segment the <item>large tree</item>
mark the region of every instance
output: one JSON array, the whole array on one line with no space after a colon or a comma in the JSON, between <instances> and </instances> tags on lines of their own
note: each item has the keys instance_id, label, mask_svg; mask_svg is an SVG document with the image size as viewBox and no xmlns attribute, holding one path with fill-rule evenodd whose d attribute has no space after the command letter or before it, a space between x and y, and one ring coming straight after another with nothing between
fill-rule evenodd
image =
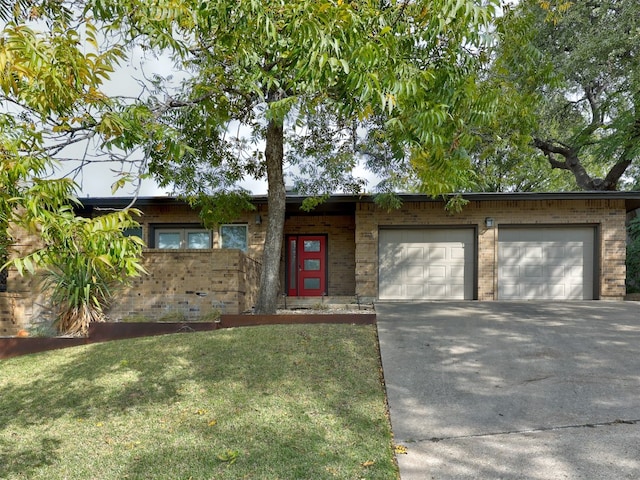
<instances>
[{"instance_id":1,"label":"large tree","mask_svg":"<svg viewBox=\"0 0 640 480\"><path fill-rule=\"evenodd\" d=\"M147 104L128 111L142 126L131 134L148 133L146 148L151 171L162 183L174 185L177 191L192 199L209 199L203 211L225 210L228 215L237 206L248 206L245 192L237 186L239 180L252 178L268 180L268 223L257 312L266 314L276 310L285 208L285 168L301 193L309 195L309 208L333 190L361 192L363 182L351 174L359 156L387 181L382 189L418 184L429 193L444 193L470 181L467 149L471 143L470 129L490 111L491 99L480 96L474 77L493 8L492 1L474 0L349 1L337 0L222 0L207 2L192 0L92 0L87 6L111 31L154 51L169 51L174 55L177 69L186 70L186 79L176 91L165 87L164 78L154 77L155 94ZM121 136L121 147L137 142L125 134Z\"/></svg>"},{"instance_id":2,"label":"large tree","mask_svg":"<svg viewBox=\"0 0 640 480\"><path fill-rule=\"evenodd\" d=\"M488 82L502 92L502 114L495 116L500 122L484 132L488 141L482 158L498 165L509 165L521 171L533 171L547 182L539 187L548 188L548 176L537 166L543 157L549 167L571 174L571 180L555 178L551 183L554 187L569 188L573 185L584 190L617 190L640 156L640 3L635 0L596 0L544 2L539 0L523 0L507 10L498 25L501 40L492 68L488 73Z\"/></svg>"}]
</instances>

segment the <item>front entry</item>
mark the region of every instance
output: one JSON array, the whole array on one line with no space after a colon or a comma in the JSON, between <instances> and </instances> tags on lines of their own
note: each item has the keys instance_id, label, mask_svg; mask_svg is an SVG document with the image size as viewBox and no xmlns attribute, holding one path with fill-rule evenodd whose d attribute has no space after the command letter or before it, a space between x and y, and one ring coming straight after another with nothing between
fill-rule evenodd
<instances>
[{"instance_id":1,"label":"front entry","mask_svg":"<svg viewBox=\"0 0 640 480\"><path fill-rule=\"evenodd\" d=\"M326 245L327 241L326 235L289 235L287 239L287 279L287 296L322 296L327 294L327 272L326 267L327 253Z\"/></svg>"}]
</instances>

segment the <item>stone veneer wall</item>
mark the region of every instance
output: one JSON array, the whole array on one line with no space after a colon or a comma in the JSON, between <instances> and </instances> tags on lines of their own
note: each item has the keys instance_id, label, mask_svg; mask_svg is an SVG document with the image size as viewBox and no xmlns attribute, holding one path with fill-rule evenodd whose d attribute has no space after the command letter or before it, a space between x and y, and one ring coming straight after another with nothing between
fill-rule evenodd
<instances>
[{"instance_id":1,"label":"stone veneer wall","mask_svg":"<svg viewBox=\"0 0 640 480\"><path fill-rule=\"evenodd\" d=\"M497 295L498 259L498 236L500 225L553 225L588 224L600 226L600 265L600 300L623 300L625 295L626 255L625 200L520 200L515 201L472 201L458 214L447 214L443 202L406 202L400 210L388 212L371 203L360 203L356 210L356 276L357 294L363 298L376 298L378 294L378 232L380 226L454 226L465 225L478 227L478 300L495 300ZM492 217L496 223L494 228L485 228L485 217Z\"/></svg>"}]
</instances>

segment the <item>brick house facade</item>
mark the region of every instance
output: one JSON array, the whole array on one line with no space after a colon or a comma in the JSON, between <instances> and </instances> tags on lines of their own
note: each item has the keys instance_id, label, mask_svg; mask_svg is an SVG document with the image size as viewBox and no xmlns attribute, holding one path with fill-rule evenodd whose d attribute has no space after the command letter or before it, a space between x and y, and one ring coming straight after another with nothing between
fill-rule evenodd
<instances>
[{"instance_id":1,"label":"brick house facade","mask_svg":"<svg viewBox=\"0 0 640 480\"><path fill-rule=\"evenodd\" d=\"M281 263L281 295L296 296L357 297L364 301L404 299L444 300L567 299L621 300L625 297L626 213L640 207L640 192L581 192L548 194L510 193L465 194L468 203L460 213L450 214L445 210L443 201L417 195L404 195L402 208L390 212L377 206L371 197L334 196L311 213L301 211L301 197L288 197ZM115 320L138 315L161 319L178 312L187 317L203 317L215 309L228 313L249 312L256 299L262 251L269 217L265 197L254 197L255 211L246 213L232 223L204 232L198 213L184 203L170 198L140 198L135 207L143 211L140 234L147 245L142 259L149 274L134 281L131 287L120 293L108 313ZM41 312L33 294L35 285L9 272L8 293L0 293L0 310L3 314L0 335L11 334L17 326L32 323ZM96 207L123 207L129 199L95 198L85 200L85 215L100 214ZM195 248L180 248L193 236Z\"/></svg>"}]
</instances>

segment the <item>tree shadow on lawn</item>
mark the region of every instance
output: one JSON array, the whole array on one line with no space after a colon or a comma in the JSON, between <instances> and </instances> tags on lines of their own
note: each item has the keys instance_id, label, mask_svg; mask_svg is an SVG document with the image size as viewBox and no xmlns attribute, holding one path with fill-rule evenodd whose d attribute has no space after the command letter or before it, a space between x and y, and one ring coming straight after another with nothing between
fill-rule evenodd
<instances>
[{"instance_id":1,"label":"tree shadow on lawn","mask_svg":"<svg viewBox=\"0 0 640 480\"><path fill-rule=\"evenodd\" d=\"M283 408L276 416L252 427L262 438L265 450L249 452L252 461L267 464L270 450L279 442L283 451L297 452L295 444L325 456L331 442L321 430L297 433L305 437L297 440L291 430L285 439L271 423L292 415L313 415L316 410L330 413L341 426L374 424L384 442L391 442L383 410L376 419L366 407L371 403L383 403L376 353L374 327L332 326L340 332L338 336L327 336L322 326L252 327L199 334L177 335L111 342L80 347L59 355L44 354L50 362L22 382L12 382L3 387L0 402L0 439L12 430L24 430L32 426L57 423L67 417L74 419L98 419L122 423L141 411L156 415L162 410L166 416L175 414L195 396L200 399L203 412L216 417L222 430L245 429L255 418L254 409ZM148 438L161 441L158 446L129 456L128 467L133 478L150 478L137 469L150 465L145 456L162 466L163 462L184 462L187 469L210 468L212 462L220 468L215 449L223 449L224 438L211 439L211 451L204 449L201 455L184 455L183 446L162 445L162 432L153 432ZM67 441L68 432L60 431L57 439L55 434L30 455L13 445L3 449L5 464L16 465L14 472L48 466L45 461L55 462L58 445ZM33 361L33 357L19 357L11 361L16 367ZM184 427L186 433L193 434L194 411ZM204 430L196 435L208 436L205 417L197 425ZM367 335L348 333L354 329L368 328ZM284 474L282 469L274 478ZM229 424L237 420L237 427ZM187 457L197 463L186 462Z\"/></svg>"},{"instance_id":2,"label":"tree shadow on lawn","mask_svg":"<svg viewBox=\"0 0 640 480\"><path fill-rule=\"evenodd\" d=\"M51 465L56 461L58 457L56 451L59 447L61 443L59 439L48 437L39 438L36 443L27 448L15 449L15 445L11 444L7 441L0 439L0 478L5 478L9 475L19 474L23 478L30 478L33 471L39 468Z\"/></svg>"}]
</instances>

